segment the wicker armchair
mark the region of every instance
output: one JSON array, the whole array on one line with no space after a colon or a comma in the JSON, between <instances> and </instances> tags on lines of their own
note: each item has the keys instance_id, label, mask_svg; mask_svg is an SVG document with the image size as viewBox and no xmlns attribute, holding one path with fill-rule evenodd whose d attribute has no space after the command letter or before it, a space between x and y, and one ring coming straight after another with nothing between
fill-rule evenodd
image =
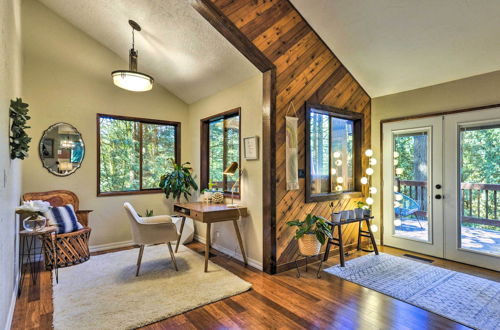
<instances>
[{"instance_id":1,"label":"wicker armchair","mask_svg":"<svg viewBox=\"0 0 500 330\"><path fill-rule=\"evenodd\" d=\"M88 225L88 215L93 210L79 210L79 202L78 198L73 192L64 190L56 190L52 191L31 193L26 193L22 196L24 201L33 200L41 200L49 202L54 207L56 207L68 204L72 204L75 210L78 220L85 228L74 232L49 236L45 238L42 244L45 255L45 266L47 270L53 270L55 261L57 264L58 268L66 267L85 262L90 258L90 254L88 242L90 237L91 229ZM57 261L54 260L52 240L55 240L55 247L57 251Z\"/></svg>"}]
</instances>

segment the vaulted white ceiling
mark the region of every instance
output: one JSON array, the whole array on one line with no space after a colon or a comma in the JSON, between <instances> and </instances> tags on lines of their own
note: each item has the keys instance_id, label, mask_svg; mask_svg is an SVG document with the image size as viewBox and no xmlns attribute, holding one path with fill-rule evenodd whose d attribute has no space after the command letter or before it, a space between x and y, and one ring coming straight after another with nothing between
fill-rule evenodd
<instances>
[{"instance_id":1,"label":"vaulted white ceiling","mask_svg":"<svg viewBox=\"0 0 500 330\"><path fill-rule=\"evenodd\" d=\"M290 0L372 97L390 94L500 70L500 0L294 0Z\"/></svg>"},{"instance_id":2,"label":"vaulted white ceiling","mask_svg":"<svg viewBox=\"0 0 500 330\"><path fill-rule=\"evenodd\" d=\"M142 31L135 34L136 48L139 52L139 70L153 76L157 82L189 104L240 82L255 75L260 72L201 16L191 7L189 0L77 0L39 0L44 4L72 24L123 58L128 61L128 52L131 46L131 28L127 22L130 18L142 25ZM109 68L110 72L117 69L127 69L126 68Z\"/></svg>"}]
</instances>

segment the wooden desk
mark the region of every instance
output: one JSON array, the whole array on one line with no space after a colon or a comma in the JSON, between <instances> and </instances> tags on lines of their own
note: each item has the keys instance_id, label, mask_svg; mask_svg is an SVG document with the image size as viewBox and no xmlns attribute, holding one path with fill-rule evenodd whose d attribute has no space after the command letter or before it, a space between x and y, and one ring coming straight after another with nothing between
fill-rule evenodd
<instances>
[{"instance_id":1,"label":"wooden desk","mask_svg":"<svg viewBox=\"0 0 500 330\"><path fill-rule=\"evenodd\" d=\"M217 222L232 221L233 223L241 253L243 257L245 265L247 265L247 258L244 249L238 225L236 221L241 217L247 216L247 207L228 207L224 204L216 204L201 202L195 202L191 203L174 203L174 214L182 217L180 233L175 250L177 253L186 217L192 218L194 220L199 222L206 223L205 263L204 270L207 273L210 246L211 240L211 224Z\"/></svg>"}]
</instances>

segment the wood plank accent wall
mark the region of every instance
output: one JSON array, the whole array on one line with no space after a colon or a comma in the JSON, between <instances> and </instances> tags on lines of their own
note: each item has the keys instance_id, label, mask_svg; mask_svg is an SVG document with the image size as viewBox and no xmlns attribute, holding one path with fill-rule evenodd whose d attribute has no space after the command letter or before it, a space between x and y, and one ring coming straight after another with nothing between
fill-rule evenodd
<instances>
[{"instance_id":1,"label":"wood plank accent wall","mask_svg":"<svg viewBox=\"0 0 500 330\"><path fill-rule=\"evenodd\" d=\"M286 225L287 221L303 218L310 213L330 218L331 210L328 202L318 203L305 203L305 179L300 179L300 190L286 191L285 172L285 114L290 102L293 101L298 110L299 122L299 169L305 169L305 102L319 103L364 114L363 142L362 151L370 146L370 123L371 101L370 97L288 0L210 0L217 9L275 66L275 79L276 107L273 116L274 123L275 163L275 241L273 261L276 270L281 271L289 268L297 255L298 248L296 242L293 238L295 230ZM334 200L334 211L353 208L357 199ZM345 228L346 244L353 244L357 239L357 228L355 224ZM367 159L363 159L363 169L367 164Z\"/></svg>"}]
</instances>

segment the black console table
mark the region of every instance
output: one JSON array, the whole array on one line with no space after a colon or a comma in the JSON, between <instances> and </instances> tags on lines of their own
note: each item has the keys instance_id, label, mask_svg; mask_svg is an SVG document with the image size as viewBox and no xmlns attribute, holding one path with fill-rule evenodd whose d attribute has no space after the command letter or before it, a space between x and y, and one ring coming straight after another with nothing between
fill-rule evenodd
<instances>
[{"instance_id":1,"label":"black console table","mask_svg":"<svg viewBox=\"0 0 500 330\"><path fill-rule=\"evenodd\" d=\"M333 238L328 240L325 252L323 261L327 260L329 256L329 252L332 245L339 246L339 251L340 263L341 267L345 267L344 250L343 244L342 229L342 225L353 223L359 223L358 236L357 246L357 250L362 250L368 252L373 252L377 255L379 254L378 250L373 233L370 227L370 220L374 217L367 217L359 219L348 219L341 221L336 221L326 222L331 226L332 232L332 236L335 232L336 227L338 231L338 238ZM361 249L361 237L365 237L370 238L371 242L373 246L373 251L369 250L365 250ZM362 227L363 222L365 222L367 226L368 230L363 230Z\"/></svg>"}]
</instances>

